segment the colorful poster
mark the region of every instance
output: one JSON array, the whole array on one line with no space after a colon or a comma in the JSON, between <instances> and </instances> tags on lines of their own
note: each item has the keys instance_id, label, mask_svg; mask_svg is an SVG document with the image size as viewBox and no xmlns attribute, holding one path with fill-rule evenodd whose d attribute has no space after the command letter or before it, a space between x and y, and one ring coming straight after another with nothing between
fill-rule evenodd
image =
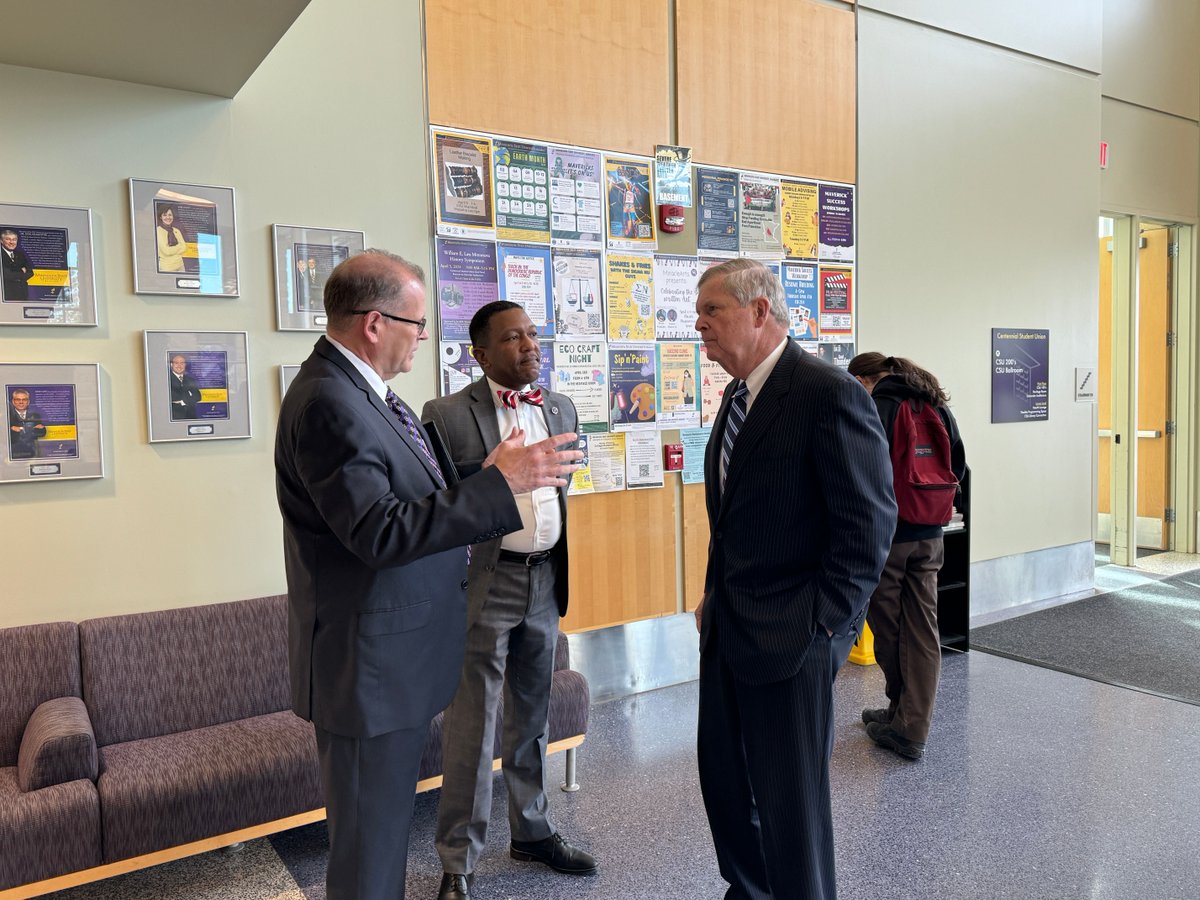
<instances>
[{"instance_id":1,"label":"colorful poster","mask_svg":"<svg viewBox=\"0 0 1200 900\"><path fill-rule=\"evenodd\" d=\"M657 434L653 432L630 432L626 436L626 463L627 489L663 488L663 465L661 445Z\"/></svg>"},{"instance_id":2,"label":"colorful poster","mask_svg":"<svg viewBox=\"0 0 1200 900\"><path fill-rule=\"evenodd\" d=\"M608 247L614 249L654 249L656 242L652 187L649 162L638 159L605 157L605 172L608 219Z\"/></svg>"},{"instance_id":3,"label":"colorful poster","mask_svg":"<svg viewBox=\"0 0 1200 900\"><path fill-rule=\"evenodd\" d=\"M589 437L581 434L578 439L577 449L585 454L580 463L581 467L572 474L569 489L570 495L579 495L595 493L595 489L592 480L589 453L589 447L590 441Z\"/></svg>"},{"instance_id":4,"label":"colorful poster","mask_svg":"<svg viewBox=\"0 0 1200 900\"><path fill-rule=\"evenodd\" d=\"M657 351L657 417L659 429L694 428L700 425L700 410L698 386L699 364L699 351L697 343L660 343L656 345Z\"/></svg>"},{"instance_id":5,"label":"colorful poster","mask_svg":"<svg viewBox=\"0 0 1200 900\"><path fill-rule=\"evenodd\" d=\"M603 245L603 195L601 156L595 152L551 146L548 153L549 161L552 242L556 245L589 247Z\"/></svg>"},{"instance_id":6,"label":"colorful poster","mask_svg":"<svg viewBox=\"0 0 1200 900\"><path fill-rule=\"evenodd\" d=\"M820 286L820 306L818 331L821 340L837 341L843 337L853 334L853 270L846 268L830 268L822 267L819 272Z\"/></svg>"},{"instance_id":7,"label":"colorful poster","mask_svg":"<svg viewBox=\"0 0 1200 900\"><path fill-rule=\"evenodd\" d=\"M655 155L655 180L656 194L655 201L657 205L670 204L688 208L692 207L691 169L692 148L663 145L657 145Z\"/></svg>"},{"instance_id":8,"label":"colorful poster","mask_svg":"<svg viewBox=\"0 0 1200 900\"><path fill-rule=\"evenodd\" d=\"M811 182L785 180L781 181L782 233L784 255L791 258L816 259L818 255L818 205L818 185Z\"/></svg>"},{"instance_id":9,"label":"colorful poster","mask_svg":"<svg viewBox=\"0 0 1200 900\"><path fill-rule=\"evenodd\" d=\"M554 390L555 378L555 345L552 340L544 339L539 341L540 355L540 369L537 384Z\"/></svg>"},{"instance_id":10,"label":"colorful poster","mask_svg":"<svg viewBox=\"0 0 1200 900\"><path fill-rule=\"evenodd\" d=\"M822 183L819 188L819 252L821 260L835 262L852 262L855 257L854 222L854 186Z\"/></svg>"},{"instance_id":11,"label":"colorful poster","mask_svg":"<svg viewBox=\"0 0 1200 900\"><path fill-rule=\"evenodd\" d=\"M740 249L743 255L758 257L778 258L784 254L781 233L780 178L775 176L742 173L739 178L739 190L741 198Z\"/></svg>"},{"instance_id":12,"label":"colorful poster","mask_svg":"<svg viewBox=\"0 0 1200 900\"><path fill-rule=\"evenodd\" d=\"M992 388L991 423L1006 423L1048 420L1048 376L1049 330L993 328L992 333Z\"/></svg>"},{"instance_id":13,"label":"colorful poster","mask_svg":"<svg viewBox=\"0 0 1200 900\"><path fill-rule=\"evenodd\" d=\"M18 304L56 302L67 299L72 266L69 259L78 253L78 247L70 242L67 228L25 226L0 223L0 233L4 250L0 263L4 276L0 291L0 301ZM185 254L185 267L188 261ZM14 270L10 278L10 269Z\"/></svg>"},{"instance_id":14,"label":"colorful poster","mask_svg":"<svg viewBox=\"0 0 1200 900\"><path fill-rule=\"evenodd\" d=\"M5 386L8 414L8 460L12 462L35 459L79 459L77 410L74 384L10 384Z\"/></svg>"},{"instance_id":15,"label":"colorful poster","mask_svg":"<svg viewBox=\"0 0 1200 900\"><path fill-rule=\"evenodd\" d=\"M496 234L498 239L548 244L550 240L550 219L547 147L543 145L509 141L496 138L493 144L492 156L494 168Z\"/></svg>"},{"instance_id":16,"label":"colorful poster","mask_svg":"<svg viewBox=\"0 0 1200 900\"><path fill-rule=\"evenodd\" d=\"M495 236L492 201L492 144L488 138L443 131L433 128L433 167L438 194L436 208L436 234L450 237L474 237L493 240Z\"/></svg>"},{"instance_id":17,"label":"colorful poster","mask_svg":"<svg viewBox=\"0 0 1200 900\"><path fill-rule=\"evenodd\" d=\"M495 243L437 238L436 243L436 267L440 330L440 339L447 341L469 341L469 321L478 309L499 298L499 291Z\"/></svg>"},{"instance_id":18,"label":"colorful poster","mask_svg":"<svg viewBox=\"0 0 1200 900\"><path fill-rule=\"evenodd\" d=\"M856 354L855 342L823 342L817 345L817 355L823 360L844 370L848 368L850 362Z\"/></svg>"},{"instance_id":19,"label":"colorful poster","mask_svg":"<svg viewBox=\"0 0 1200 900\"><path fill-rule=\"evenodd\" d=\"M588 456L590 473L594 492L598 493L625 490L625 445L626 435L622 433L602 433L590 435L588 439Z\"/></svg>"},{"instance_id":20,"label":"colorful poster","mask_svg":"<svg viewBox=\"0 0 1200 900\"><path fill-rule=\"evenodd\" d=\"M695 324L697 318L695 308L697 285L701 271L697 257L655 255L654 260L654 295L656 335L659 340L694 340L696 336Z\"/></svg>"},{"instance_id":21,"label":"colorful poster","mask_svg":"<svg viewBox=\"0 0 1200 900\"><path fill-rule=\"evenodd\" d=\"M708 442L712 432L712 428L682 429L680 437L684 452L684 466L682 472L682 483L687 484L704 483L704 459Z\"/></svg>"},{"instance_id":22,"label":"colorful poster","mask_svg":"<svg viewBox=\"0 0 1200 900\"><path fill-rule=\"evenodd\" d=\"M601 251L555 248L552 253L553 289L555 309L556 337L560 340L575 340L587 338L603 339L605 335L604 324L604 302Z\"/></svg>"},{"instance_id":23,"label":"colorful poster","mask_svg":"<svg viewBox=\"0 0 1200 900\"><path fill-rule=\"evenodd\" d=\"M697 209L697 244L700 255L735 256L739 248L738 215L738 174L730 170L696 167Z\"/></svg>"},{"instance_id":24,"label":"colorful poster","mask_svg":"<svg viewBox=\"0 0 1200 900\"><path fill-rule=\"evenodd\" d=\"M607 331L610 340L653 340L655 336L653 280L654 274L654 259L651 255L611 253L607 253L606 268Z\"/></svg>"},{"instance_id":25,"label":"colorful poster","mask_svg":"<svg viewBox=\"0 0 1200 900\"><path fill-rule=\"evenodd\" d=\"M482 370L472 355L470 342L440 341L439 348L441 397L455 393L483 375Z\"/></svg>"},{"instance_id":26,"label":"colorful poster","mask_svg":"<svg viewBox=\"0 0 1200 900\"><path fill-rule=\"evenodd\" d=\"M723 395L726 387L732 379L720 365L708 358L705 347L701 343L700 350L701 409L701 425L706 428L711 427L719 410Z\"/></svg>"},{"instance_id":27,"label":"colorful poster","mask_svg":"<svg viewBox=\"0 0 1200 900\"><path fill-rule=\"evenodd\" d=\"M555 390L569 396L575 404L578 420L578 432L585 435L608 430L610 396L607 385L607 345L603 343L579 343L563 342L556 345L555 353Z\"/></svg>"},{"instance_id":28,"label":"colorful poster","mask_svg":"<svg viewBox=\"0 0 1200 900\"><path fill-rule=\"evenodd\" d=\"M499 278L499 297L522 306L541 336L553 337L554 333L554 307L550 280L551 256L549 247L525 245L497 244L497 266Z\"/></svg>"},{"instance_id":29,"label":"colorful poster","mask_svg":"<svg viewBox=\"0 0 1200 900\"><path fill-rule=\"evenodd\" d=\"M789 334L799 341L816 341L819 335L817 314L819 303L816 266L798 263L784 262L782 266L782 282L789 312Z\"/></svg>"},{"instance_id":30,"label":"colorful poster","mask_svg":"<svg viewBox=\"0 0 1200 900\"><path fill-rule=\"evenodd\" d=\"M656 366L656 352L654 343L608 344L610 424L610 431L655 430L657 393L655 382Z\"/></svg>"}]
</instances>

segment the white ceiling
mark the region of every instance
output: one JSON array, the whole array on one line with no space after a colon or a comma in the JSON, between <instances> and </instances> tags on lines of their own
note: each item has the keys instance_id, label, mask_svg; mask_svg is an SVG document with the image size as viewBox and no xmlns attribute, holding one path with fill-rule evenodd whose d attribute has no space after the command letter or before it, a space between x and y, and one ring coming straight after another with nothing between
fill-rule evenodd
<instances>
[{"instance_id":1,"label":"white ceiling","mask_svg":"<svg viewBox=\"0 0 1200 900\"><path fill-rule=\"evenodd\" d=\"M28 0L22 3L6 3L0 25L0 63L165 87L227 97L234 96L308 4L309 0L193 0L189 3L166 0Z\"/></svg>"}]
</instances>

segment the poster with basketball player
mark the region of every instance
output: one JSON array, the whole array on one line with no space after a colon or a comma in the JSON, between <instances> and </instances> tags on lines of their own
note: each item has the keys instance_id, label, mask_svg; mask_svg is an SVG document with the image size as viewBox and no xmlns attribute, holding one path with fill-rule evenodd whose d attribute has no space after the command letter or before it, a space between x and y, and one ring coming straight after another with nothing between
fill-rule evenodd
<instances>
[{"instance_id":1,"label":"poster with basketball player","mask_svg":"<svg viewBox=\"0 0 1200 900\"><path fill-rule=\"evenodd\" d=\"M639 430L655 430L657 421L656 348L653 342L612 344L608 346L610 430L616 432Z\"/></svg>"},{"instance_id":2,"label":"poster with basketball player","mask_svg":"<svg viewBox=\"0 0 1200 900\"><path fill-rule=\"evenodd\" d=\"M608 230L607 242L609 249L654 249L656 245L651 164L648 159L605 157L605 183Z\"/></svg>"}]
</instances>

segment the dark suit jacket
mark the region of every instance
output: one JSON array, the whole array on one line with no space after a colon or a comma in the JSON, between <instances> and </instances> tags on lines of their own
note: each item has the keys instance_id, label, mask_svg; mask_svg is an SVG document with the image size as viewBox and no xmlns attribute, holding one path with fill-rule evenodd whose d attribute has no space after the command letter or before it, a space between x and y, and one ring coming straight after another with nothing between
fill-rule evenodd
<instances>
[{"instance_id":1,"label":"dark suit jacket","mask_svg":"<svg viewBox=\"0 0 1200 900\"><path fill-rule=\"evenodd\" d=\"M739 681L767 684L796 674L818 627L825 627L842 636L859 629L888 553L897 515L887 443L869 394L846 373L804 352L791 339L753 404L735 442L723 495L719 487L720 450L730 401L741 382L733 381L726 389L705 457L706 498L711 533L701 637L702 652L714 639L722 657Z\"/></svg>"},{"instance_id":2,"label":"dark suit jacket","mask_svg":"<svg viewBox=\"0 0 1200 900\"><path fill-rule=\"evenodd\" d=\"M195 408L201 397L200 390L195 380L191 375L184 373L181 381L172 370L168 376L170 386L171 416L172 420L192 419L196 418Z\"/></svg>"},{"instance_id":3,"label":"dark suit jacket","mask_svg":"<svg viewBox=\"0 0 1200 900\"><path fill-rule=\"evenodd\" d=\"M422 411L422 420L431 420L447 440L449 452L460 474L466 475L478 470L483 460L501 440L496 408L485 376L452 395L429 401ZM474 548L469 575L468 608L469 622L473 622L484 605L501 548L502 539L498 537ZM568 583L567 514L566 505L567 487L559 488L559 500L563 526L560 538L552 551L556 564L555 593L561 617L566 614L568 602ZM577 430L577 414L570 397L543 389L544 403L542 409L550 435Z\"/></svg>"},{"instance_id":4,"label":"dark suit jacket","mask_svg":"<svg viewBox=\"0 0 1200 900\"><path fill-rule=\"evenodd\" d=\"M9 259L7 251L0 248L0 267L3 277L3 300L8 301L19 301L28 299L28 282L34 275L33 265L25 252L19 247L13 251L13 261Z\"/></svg>"},{"instance_id":5,"label":"dark suit jacket","mask_svg":"<svg viewBox=\"0 0 1200 900\"><path fill-rule=\"evenodd\" d=\"M279 419L275 454L277 495L284 522L284 547L289 596L289 654L294 711L327 731L351 737L370 737L398 729L422 727L452 699L462 666L465 630L466 544L493 539L522 525L503 474L491 466L447 490L438 490L433 470L406 430L345 356L322 336L285 395Z\"/></svg>"},{"instance_id":6,"label":"dark suit jacket","mask_svg":"<svg viewBox=\"0 0 1200 900\"><path fill-rule=\"evenodd\" d=\"M14 459L31 459L36 457L38 449L37 444L38 439L45 436L46 428L40 415L30 407L26 409L26 418L22 420L15 407L9 406L9 435L10 457ZM13 426L22 428L21 432L12 432Z\"/></svg>"}]
</instances>

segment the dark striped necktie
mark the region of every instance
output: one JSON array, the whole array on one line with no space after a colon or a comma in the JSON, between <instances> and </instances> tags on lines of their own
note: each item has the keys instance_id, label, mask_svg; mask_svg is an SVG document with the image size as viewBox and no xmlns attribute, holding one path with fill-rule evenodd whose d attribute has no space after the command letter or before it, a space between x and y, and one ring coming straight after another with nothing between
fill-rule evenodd
<instances>
[{"instance_id":1,"label":"dark striped necktie","mask_svg":"<svg viewBox=\"0 0 1200 900\"><path fill-rule=\"evenodd\" d=\"M387 405L398 418L419 448L425 458L431 465L436 474L439 488L445 488L446 484L444 476L436 459L431 452L419 429L406 408L395 393L389 387L385 398Z\"/></svg>"},{"instance_id":2,"label":"dark striped necktie","mask_svg":"<svg viewBox=\"0 0 1200 900\"><path fill-rule=\"evenodd\" d=\"M725 481L734 444L738 433L745 421L747 413L748 386L743 381L736 390L726 419L722 441L721 460L722 464L721 489L724 490Z\"/></svg>"}]
</instances>

